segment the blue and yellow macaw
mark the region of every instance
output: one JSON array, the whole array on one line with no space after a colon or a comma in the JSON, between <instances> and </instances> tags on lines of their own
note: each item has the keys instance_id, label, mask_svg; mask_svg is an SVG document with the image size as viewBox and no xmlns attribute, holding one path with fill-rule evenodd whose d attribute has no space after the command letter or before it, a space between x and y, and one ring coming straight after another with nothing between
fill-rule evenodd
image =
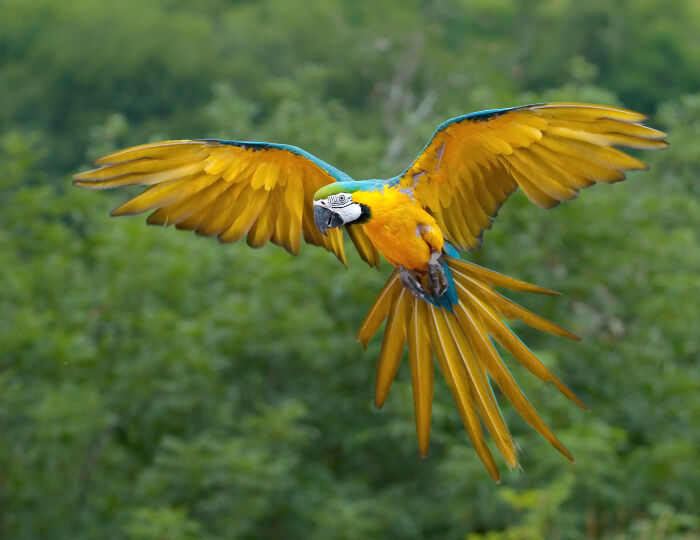
<instances>
[{"instance_id":1,"label":"blue and yellow macaw","mask_svg":"<svg viewBox=\"0 0 700 540\"><path fill-rule=\"evenodd\" d=\"M98 168L76 175L75 186L91 189L107 189L141 184L149 187L112 211L114 217L152 211L147 223L181 228L232 243L246 237L249 245L256 248L272 242L297 255L303 235L306 242L328 249L346 265L341 225L367 264L378 267L381 255L396 268L372 306L357 335L364 348L386 318L387 322L377 368L375 406L383 406L407 342L420 455L428 453L434 379L432 358L435 354L473 445L492 478L499 481L499 471L482 433L483 424L510 468L518 465L515 446L489 382L493 380L524 419L568 459L574 459L537 413L515 381L494 346L493 339L538 378L552 382L564 395L585 409L583 402L515 336L503 319L519 319L534 328L574 340L580 339L564 328L533 313L496 292L493 287L543 294L557 294L467 262L459 253L477 248L502 203L519 186L534 204L546 209L576 197L581 189L599 182L611 183L623 180L627 171L647 168L644 163L614 147L657 149L666 147L665 134L641 124L647 117L633 111L609 106L574 103L544 103L483 111L453 118L440 125L421 153L403 173L387 180L354 181L345 173L301 149L284 144L209 139L168 141L127 148L96 160Z\"/></svg>"}]
</instances>

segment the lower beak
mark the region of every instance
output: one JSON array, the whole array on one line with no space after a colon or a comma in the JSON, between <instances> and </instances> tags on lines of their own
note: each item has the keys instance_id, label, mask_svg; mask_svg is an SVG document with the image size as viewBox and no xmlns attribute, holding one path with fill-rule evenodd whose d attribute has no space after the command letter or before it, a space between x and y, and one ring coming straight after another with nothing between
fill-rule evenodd
<instances>
[{"instance_id":1,"label":"lower beak","mask_svg":"<svg viewBox=\"0 0 700 540\"><path fill-rule=\"evenodd\" d=\"M314 220L317 227L321 233L325 236L327 235L326 230L330 228L334 228L343 225L343 220L340 215L322 206L314 206Z\"/></svg>"}]
</instances>

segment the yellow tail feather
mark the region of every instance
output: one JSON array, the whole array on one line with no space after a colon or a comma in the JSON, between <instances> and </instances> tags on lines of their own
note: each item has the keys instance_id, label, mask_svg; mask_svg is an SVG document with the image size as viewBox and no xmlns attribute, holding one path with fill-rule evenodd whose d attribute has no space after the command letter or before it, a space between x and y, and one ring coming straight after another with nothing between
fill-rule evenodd
<instances>
[{"instance_id":1,"label":"yellow tail feather","mask_svg":"<svg viewBox=\"0 0 700 540\"><path fill-rule=\"evenodd\" d=\"M493 286L543 294L558 294L551 291L514 279L459 259L445 256L456 284L459 301L452 313L416 298L403 288L396 271L391 276L370 310L356 338L365 346L386 319L387 323L378 362L374 404L379 408L384 404L398 369L404 348L407 342L412 382L416 428L420 454L425 457L429 446L433 385L433 352L436 357L473 445L492 478L499 482L499 470L484 439L482 423L490 435L510 469L518 466L516 447L496 401L490 381L494 381L521 416L553 446L573 462L573 457L538 414L520 389L493 345L492 339L498 341L514 358L542 380L551 382L567 397L585 409L584 403L524 345L501 318L519 319L534 328L571 339L580 339L564 328L533 313L494 291Z\"/></svg>"},{"instance_id":2,"label":"yellow tail feather","mask_svg":"<svg viewBox=\"0 0 700 540\"><path fill-rule=\"evenodd\" d=\"M430 433L432 404L434 385L434 369L433 356L427 324L427 303L412 301L412 309L409 313L410 320L409 325L408 343L414 404L415 418L420 453L424 458L428 453Z\"/></svg>"}]
</instances>

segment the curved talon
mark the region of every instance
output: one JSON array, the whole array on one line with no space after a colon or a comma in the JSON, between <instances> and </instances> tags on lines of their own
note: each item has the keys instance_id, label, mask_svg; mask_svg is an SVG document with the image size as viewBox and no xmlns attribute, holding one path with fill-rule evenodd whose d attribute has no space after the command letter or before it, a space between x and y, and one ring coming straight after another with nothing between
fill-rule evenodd
<instances>
[{"instance_id":1,"label":"curved talon","mask_svg":"<svg viewBox=\"0 0 700 540\"><path fill-rule=\"evenodd\" d=\"M426 298L425 292L421 284L419 277L415 271L409 270L400 265L399 266L399 277L405 288L417 298L425 300Z\"/></svg>"},{"instance_id":2,"label":"curved talon","mask_svg":"<svg viewBox=\"0 0 700 540\"><path fill-rule=\"evenodd\" d=\"M433 293L437 296L442 296L447 291L448 285L448 281L444 269L439 261L441 254L438 252L433 252L428 263L428 281Z\"/></svg>"}]
</instances>

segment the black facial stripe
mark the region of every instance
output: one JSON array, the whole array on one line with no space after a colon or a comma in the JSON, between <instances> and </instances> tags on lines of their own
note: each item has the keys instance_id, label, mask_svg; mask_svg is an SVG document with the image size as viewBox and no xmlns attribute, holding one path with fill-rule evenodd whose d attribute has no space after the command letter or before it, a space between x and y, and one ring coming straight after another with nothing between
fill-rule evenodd
<instances>
[{"instance_id":1,"label":"black facial stripe","mask_svg":"<svg viewBox=\"0 0 700 540\"><path fill-rule=\"evenodd\" d=\"M346 204L341 204L343 205L336 203L331 203L331 207L336 208L344 208L349 206L354 203L352 202L354 201L350 201Z\"/></svg>"},{"instance_id":2,"label":"black facial stripe","mask_svg":"<svg viewBox=\"0 0 700 540\"><path fill-rule=\"evenodd\" d=\"M359 203L361 209L361 213L359 217L351 223L354 224L359 224L367 222L371 216L371 212L369 206Z\"/></svg>"}]
</instances>

